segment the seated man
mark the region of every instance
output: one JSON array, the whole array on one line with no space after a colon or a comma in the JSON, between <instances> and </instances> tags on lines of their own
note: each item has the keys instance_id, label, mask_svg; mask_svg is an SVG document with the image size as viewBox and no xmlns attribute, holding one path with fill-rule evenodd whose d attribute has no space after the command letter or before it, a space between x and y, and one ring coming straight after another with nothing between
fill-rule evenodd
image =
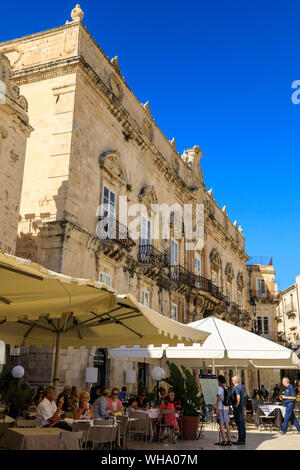
<instances>
[{"instance_id":1,"label":"seated man","mask_svg":"<svg viewBox=\"0 0 300 470\"><path fill-rule=\"evenodd\" d=\"M55 402L56 398L56 389L52 386L48 386L45 391L45 397L39 404L37 408L37 412L36 419L41 420L41 427L57 427L70 431L73 429L64 421L61 422L60 412L64 403L64 399L62 396L59 400L57 407Z\"/></svg>"},{"instance_id":2,"label":"seated man","mask_svg":"<svg viewBox=\"0 0 300 470\"><path fill-rule=\"evenodd\" d=\"M95 400L93 404L93 408L94 414L95 419L105 419L109 416L113 416L113 414L109 409L107 401L107 399L109 396L109 390L105 389L100 397Z\"/></svg>"}]
</instances>

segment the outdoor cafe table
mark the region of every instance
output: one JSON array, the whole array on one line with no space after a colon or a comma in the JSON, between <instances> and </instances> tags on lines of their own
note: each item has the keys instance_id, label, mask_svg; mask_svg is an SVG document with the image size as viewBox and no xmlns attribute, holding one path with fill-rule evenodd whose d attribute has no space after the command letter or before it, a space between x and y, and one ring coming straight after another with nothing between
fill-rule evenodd
<instances>
[{"instance_id":1,"label":"outdoor cafe table","mask_svg":"<svg viewBox=\"0 0 300 470\"><path fill-rule=\"evenodd\" d=\"M51 427L53 428L8 428L1 442L1 446L10 450L58 450L59 446L60 434L63 432L70 432L59 428ZM78 449L78 446L73 442L68 442L68 450Z\"/></svg>"},{"instance_id":2,"label":"outdoor cafe table","mask_svg":"<svg viewBox=\"0 0 300 470\"><path fill-rule=\"evenodd\" d=\"M263 425L263 418L260 417L263 416L273 416L275 417L274 422L275 426L280 429L281 429L283 420L284 417L286 412L286 408L284 406L280 405L260 405L257 410L254 416L254 423L258 428L262 423Z\"/></svg>"},{"instance_id":3,"label":"outdoor cafe table","mask_svg":"<svg viewBox=\"0 0 300 470\"><path fill-rule=\"evenodd\" d=\"M3 420L0 420L0 440L5 433L7 429L13 427L15 422L16 421L12 418L8 416L5 416L4 422Z\"/></svg>"}]
</instances>

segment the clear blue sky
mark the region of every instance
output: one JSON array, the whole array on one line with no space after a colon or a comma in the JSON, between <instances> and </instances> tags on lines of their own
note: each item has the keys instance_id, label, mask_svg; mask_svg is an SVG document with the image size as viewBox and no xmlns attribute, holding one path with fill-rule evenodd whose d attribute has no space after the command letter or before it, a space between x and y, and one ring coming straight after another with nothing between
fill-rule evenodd
<instances>
[{"instance_id":1,"label":"clear blue sky","mask_svg":"<svg viewBox=\"0 0 300 470\"><path fill-rule=\"evenodd\" d=\"M109 58L118 55L121 68L128 84L142 102L149 100L154 119L169 139L175 136L179 152L198 143L203 152L202 167L207 188L213 187L215 199L221 207L226 203L229 216L243 227L248 255L272 255L281 289L293 283L300 272L300 197L299 176L300 172L299 147L300 106L291 103L291 83L300 78L300 0L252 0L214 1L188 0L184 1L154 0L150 2L115 0L111 2L86 0L79 3L85 14L84 23ZM64 24L76 2L51 0L44 2L27 0L1 4L0 41L22 36Z\"/></svg>"}]
</instances>

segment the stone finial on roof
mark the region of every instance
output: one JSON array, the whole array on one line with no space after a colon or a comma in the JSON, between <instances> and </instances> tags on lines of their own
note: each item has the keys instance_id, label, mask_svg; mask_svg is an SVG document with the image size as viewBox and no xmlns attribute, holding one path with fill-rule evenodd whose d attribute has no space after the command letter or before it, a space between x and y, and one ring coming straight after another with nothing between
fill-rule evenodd
<instances>
[{"instance_id":1,"label":"stone finial on roof","mask_svg":"<svg viewBox=\"0 0 300 470\"><path fill-rule=\"evenodd\" d=\"M238 231L241 233L243 233L243 230L241 226L239 226Z\"/></svg>"},{"instance_id":2,"label":"stone finial on roof","mask_svg":"<svg viewBox=\"0 0 300 470\"><path fill-rule=\"evenodd\" d=\"M111 63L114 68L119 75L121 76L121 71L118 60L118 56L115 56L115 57L111 59Z\"/></svg>"},{"instance_id":3,"label":"stone finial on roof","mask_svg":"<svg viewBox=\"0 0 300 470\"><path fill-rule=\"evenodd\" d=\"M236 229L238 225L236 219L233 224L235 228L236 226Z\"/></svg>"},{"instance_id":4,"label":"stone finial on roof","mask_svg":"<svg viewBox=\"0 0 300 470\"><path fill-rule=\"evenodd\" d=\"M143 103L143 106L147 114L152 118L152 115L149 102L148 100L144 105Z\"/></svg>"},{"instance_id":5,"label":"stone finial on roof","mask_svg":"<svg viewBox=\"0 0 300 470\"><path fill-rule=\"evenodd\" d=\"M211 188L208 192L209 196L213 198L214 198L213 193L213 189Z\"/></svg>"},{"instance_id":6,"label":"stone finial on roof","mask_svg":"<svg viewBox=\"0 0 300 470\"><path fill-rule=\"evenodd\" d=\"M225 204L222 210L223 213L227 215L227 208Z\"/></svg>"},{"instance_id":7,"label":"stone finial on roof","mask_svg":"<svg viewBox=\"0 0 300 470\"><path fill-rule=\"evenodd\" d=\"M71 12L71 17L73 22L80 22L82 21L84 16L84 13L81 9L79 4L77 4L73 10Z\"/></svg>"},{"instance_id":8,"label":"stone finial on roof","mask_svg":"<svg viewBox=\"0 0 300 470\"><path fill-rule=\"evenodd\" d=\"M176 145L176 141L174 137L173 137L171 141L169 141L172 146L173 146L176 151L177 151Z\"/></svg>"}]
</instances>

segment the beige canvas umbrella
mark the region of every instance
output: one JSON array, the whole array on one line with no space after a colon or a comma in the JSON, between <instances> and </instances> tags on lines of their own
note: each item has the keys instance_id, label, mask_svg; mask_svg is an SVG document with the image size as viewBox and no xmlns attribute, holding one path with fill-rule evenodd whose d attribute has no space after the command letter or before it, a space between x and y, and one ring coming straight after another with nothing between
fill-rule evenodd
<instances>
[{"instance_id":1,"label":"beige canvas umbrella","mask_svg":"<svg viewBox=\"0 0 300 470\"><path fill-rule=\"evenodd\" d=\"M54 383L58 381L57 377L60 348L70 346L79 347L84 346L88 347L95 346L99 347L141 344L145 345L150 343L160 346L165 343L174 345L181 341L188 345L197 342L203 343L210 333L196 330L166 317L138 303L132 295L118 295L114 290L94 281L74 278L50 271L35 263L8 255L0 252L0 339L11 345L19 344L40 346L47 345L55 349Z\"/></svg>"},{"instance_id":2,"label":"beige canvas umbrella","mask_svg":"<svg viewBox=\"0 0 300 470\"><path fill-rule=\"evenodd\" d=\"M212 316L189 324L187 325L191 327L203 329L211 333L203 345L199 344L200 343L189 346L182 344L178 344L174 347L166 345L158 348L149 345L145 348L141 347L129 348L114 348L109 351L110 357L139 361L144 360L145 362L154 363L159 360L164 361L167 359L177 364L192 368L200 368L204 365L215 370L215 368L234 367L245 367L285 369L296 369L300 368L300 361L293 351L274 342Z\"/></svg>"}]
</instances>

